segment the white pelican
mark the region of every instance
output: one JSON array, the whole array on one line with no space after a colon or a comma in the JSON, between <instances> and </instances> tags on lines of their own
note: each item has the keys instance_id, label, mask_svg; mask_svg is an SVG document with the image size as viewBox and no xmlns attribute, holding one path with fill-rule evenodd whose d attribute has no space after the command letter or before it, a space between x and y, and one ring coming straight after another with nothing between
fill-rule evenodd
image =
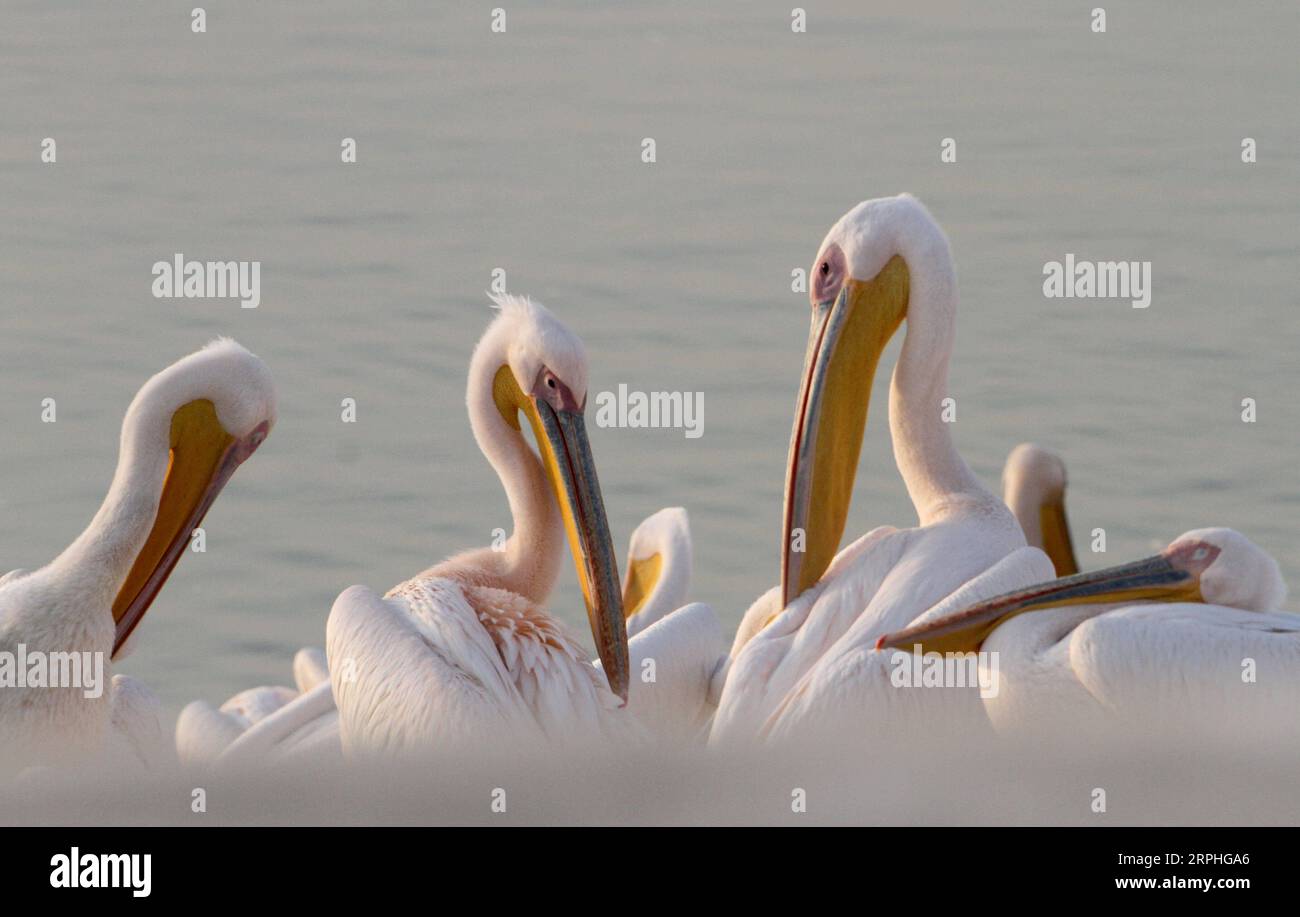
<instances>
[{"instance_id":1,"label":"white pelican","mask_svg":"<svg viewBox=\"0 0 1300 917\"><path fill-rule=\"evenodd\" d=\"M685 604L692 573L692 547L688 513L683 507L667 507L648 517L634 530L630 540L623 592L623 603L628 636L632 637Z\"/></svg>"},{"instance_id":2,"label":"white pelican","mask_svg":"<svg viewBox=\"0 0 1300 917\"><path fill-rule=\"evenodd\" d=\"M269 372L263 362L231 340L219 340L159 372L144 385L128 408L122 427L118 465L105 500L85 531L51 563L33 572L14 571L0 580L0 653L88 653L102 661L121 657L127 642L176 565L193 532L232 473L262 442L275 420L275 393ZM91 699L81 687L6 687L0 690L0 721L6 754L16 752L20 763L59 762L81 751L99 751L106 745L113 722L128 731L124 744L140 751L152 747L158 707L141 683L113 677L113 689Z\"/></svg>"},{"instance_id":3,"label":"white pelican","mask_svg":"<svg viewBox=\"0 0 1300 917\"><path fill-rule=\"evenodd\" d=\"M1043 550L1051 560L1058 576L1067 576L1078 572L1065 506L1067 479L1065 464L1056 452L1032 443L1023 443L1013 448L1003 470L1003 499L1021 526L1028 544Z\"/></svg>"},{"instance_id":4,"label":"white pelican","mask_svg":"<svg viewBox=\"0 0 1300 917\"><path fill-rule=\"evenodd\" d=\"M716 706L710 694L713 678L724 659L723 634L711 607L702 603L685 604L692 574L692 543L687 510L669 506L646 518L631 534L623 597L633 669L637 674L632 683L629 707L639 721L658 738L687 743L703 738ZM653 661L653 680L647 663Z\"/></svg>"},{"instance_id":5,"label":"white pelican","mask_svg":"<svg viewBox=\"0 0 1300 917\"><path fill-rule=\"evenodd\" d=\"M1043 552L1027 547L1019 524L1006 506L980 483L957 452L942 417L955 324L956 278L946 237L925 208L909 194L859 203L833 226L820 247L811 275L812 322L790 447L783 518L781 584L750 607L738 631L720 695L712 740L782 733L804 722L838 715L877 718L942 697L979 719L978 696L971 692L910 692L891 690L884 655L871 652L876 636L906 625L940 601L989 595L1051 574ZM836 555L846 520L876 365L889 339L905 319L908 326L891 384L889 417L896 460L921 524L913 529L876 528Z\"/></svg>"},{"instance_id":6,"label":"white pelican","mask_svg":"<svg viewBox=\"0 0 1300 917\"><path fill-rule=\"evenodd\" d=\"M460 554L391 589L383 598L361 585L348 588L334 603L327 626L327 654L345 752L444 748L482 740L560 739L568 736L640 735L647 719L686 708L668 697L679 690L704 692L717 651L702 648L712 615L704 605L687 606L639 634L653 656L654 681L630 680L633 669L648 671L644 660L629 653L615 561L583 419L587 390L587 359L582 342L541 305L521 297L496 297L500 312L476 346L469 369L467 402L475 439L506 488L515 528L501 551L483 549ZM597 670L542 607L558 575L565 531L575 560L603 672ZM521 428L520 414L528 420L541 456L530 448Z\"/></svg>"},{"instance_id":7,"label":"white pelican","mask_svg":"<svg viewBox=\"0 0 1300 917\"><path fill-rule=\"evenodd\" d=\"M325 653L319 648L302 648L293 658L292 670L295 687L265 686L242 690L217 708L204 701L193 701L184 708L177 720L175 740L176 752L183 764L196 765L243 763L277 763L285 761L327 761L339 758L338 714L333 698Z\"/></svg>"},{"instance_id":8,"label":"white pelican","mask_svg":"<svg viewBox=\"0 0 1300 917\"><path fill-rule=\"evenodd\" d=\"M335 759L341 751L337 712L330 684L325 651L306 647L294 656L293 673L296 690L283 686L265 686L242 691L217 708L203 701L194 701L181 711L176 730L176 745L179 758L187 764L309 762ZM641 633L685 604L691 577L692 553L688 514L682 507L668 507L646 518L631 534L622 603L633 657L636 661L663 655L669 665L681 658L678 643L692 643L701 648L693 695L679 688L669 699L679 707L648 717L660 732L691 738L707 717L708 672L702 655L712 651L715 661L721 657L721 632L710 610L703 606L674 618L673 627L661 636L657 630L644 638ZM647 694L645 704L656 696Z\"/></svg>"},{"instance_id":9,"label":"white pelican","mask_svg":"<svg viewBox=\"0 0 1300 917\"><path fill-rule=\"evenodd\" d=\"M121 674L112 677L111 724L108 734L107 760L151 768L168 759L169 752L168 743L162 727L162 706L156 695L140 680Z\"/></svg>"},{"instance_id":10,"label":"white pelican","mask_svg":"<svg viewBox=\"0 0 1300 917\"><path fill-rule=\"evenodd\" d=\"M1032 585L960 609L879 639L881 648L922 646L925 651L997 653L1000 689L984 703L994 727L1005 733L1056 731L1070 734L1130 730L1156 735L1241 733L1264 738L1299 735L1294 714L1300 700L1300 616L1278 611L1287 591L1274 559L1230 528L1207 528L1184 533L1158 555L1127 564Z\"/></svg>"}]
</instances>

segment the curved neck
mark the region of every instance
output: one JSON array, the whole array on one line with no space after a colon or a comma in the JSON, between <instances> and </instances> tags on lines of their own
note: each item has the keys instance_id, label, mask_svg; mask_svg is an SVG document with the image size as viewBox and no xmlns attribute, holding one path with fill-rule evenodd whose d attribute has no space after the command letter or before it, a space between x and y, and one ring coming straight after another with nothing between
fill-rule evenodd
<instances>
[{"instance_id":1,"label":"curved neck","mask_svg":"<svg viewBox=\"0 0 1300 917\"><path fill-rule=\"evenodd\" d=\"M891 382L889 418L896 462L923 526L942 518L953 503L969 502L964 498L993 499L993 495L977 480L953 444L948 423L944 421L948 391L948 366L955 336L956 278L947 241L935 224L918 216L901 226L897 250L909 267L909 296L906 322L907 330Z\"/></svg>"},{"instance_id":2,"label":"curved neck","mask_svg":"<svg viewBox=\"0 0 1300 917\"><path fill-rule=\"evenodd\" d=\"M126 414L121 432L118 464L107 495L88 526L46 569L57 589L74 592L86 607L111 616L111 606L145 543L157 515L170 455L170 427L173 408L171 404L138 397Z\"/></svg>"},{"instance_id":3,"label":"curved neck","mask_svg":"<svg viewBox=\"0 0 1300 917\"><path fill-rule=\"evenodd\" d=\"M513 520L513 529L490 573L492 585L525 597L538 604L544 603L558 577L565 541L560 511L540 459L528 444L521 430L506 422L496 404L493 393L496 371L506 363L506 348L498 345L499 336L490 333L477 349L471 363L467 402L472 428L479 447L497 474L506 493Z\"/></svg>"},{"instance_id":4,"label":"curved neck","mask_svg":"<svg viewBox=\"0 0 1300 917\"><path fill-rule=\"evenodd\" d=\"M650 594L638 612L641 619L650 622L656 621L686 604L692 572L692 561L688 547L678 539L669 539L660 549L662 564L658 577Z\"/></svg>"}]
</instances>

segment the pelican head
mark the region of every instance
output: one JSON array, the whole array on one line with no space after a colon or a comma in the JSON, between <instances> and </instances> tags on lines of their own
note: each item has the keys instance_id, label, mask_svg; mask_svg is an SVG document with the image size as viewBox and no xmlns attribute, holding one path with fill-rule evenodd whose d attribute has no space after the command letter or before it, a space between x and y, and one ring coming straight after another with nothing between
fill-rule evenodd
<instances>
[{"instance_id":1,"label":"pelican head","mask_svg":"<svg viewBox=\"0 0 1300 917\"><path fill-rule=\"evenodd\" d=\"M112 604L115 633L113 652L116 656L162 588L194 531L236 468L260 446L276 420L276 395L270 372L261 360L230 339L218 339L203 349L180 360L152 377L139 391L126 413L122 429L119 464L110 495L87 534L98 539L117 531L147 530Z\"/></svg>"},{"instance_id":2,"label":"pelican head","mask_svg":"<svg viewBox=\"0 0 1300 917\"><path fill-rule=\"evenodd\" d=\"M836 553L846 521L877 363L882 352L907 315L911 277L901 250L926 251L914 245L917 240L947 249L946 238L923 206L909 195L864 201L845 214L830 230L819 249L810 274L811 324L791 439L785 489L781 574L783 606L819 580Z\"/></svg>"},{"instance_id":3,"label":"pelican head","mask_svg":"<svg viewBox=\"0 0 1300 917\"><path fill-rule=\"evenodd\" d=\"M1228 528L1207 528L1186 532L1157 555L1130 563L1066 577L1011 592L915 627L879 638L877 649L921 645L926 652L967 652L977 650L991 632L1011 617L1030 612L1070 605L1096 605L1098 613L1115 604L1143 602L1198 602L1263 612L1277 609L1285 598L1286 588L1275 560L1241 534Z\"/></svg>"},{"instance_id":4,"label":"pelican head","mask_svg":"<svg viewBox=\"0 0 1300 917\"><path fill-rule=\"evenodd\" d=\"M623 606L630 633L640 630L684 604L692 572L691 539L688 513L683 507L667 507L646 518L633 532L630 539L627 570L623 590Z\"/></svg>"},{"instance_id":5,"label":"pelican head","mask_svg":"<svg viewBox=\"0 0 1300 917\"><path fill-rule=\"evenodd\" d=\"M546 477L559 508L580 582L595 643L611 689L626 701L630 666L618 570L593 457L585 428L584 413L587 397L588 363L584 344L545 307L525 297L501 296L493 298L501 312L476 350L475 364L486 360L495 365L471 366L471 380L486 370L492 380L492 401L500 417L516 431L521 431L520 414L528 418ZM475 392L471 391L471 415L475 415ZM484 434L476 429L482 443Z\"/></svg>"},{"instance_id":6,"label":"pelican head","mask_svg":"<svg viewBox=\"0 0 1300 917\"><path fill-rule=\"evenodd\" d=\"M1003 491L1004 501L1020 523L1029 544L1040 547L1052 561L1058 576L1072 575L1079 570L1073 549L1065 504L1067 481L1066 467L1062 458L1053 451L1033 443L1023 443L1013 448L1003 470Z\"/></svg>"}]
</instances>

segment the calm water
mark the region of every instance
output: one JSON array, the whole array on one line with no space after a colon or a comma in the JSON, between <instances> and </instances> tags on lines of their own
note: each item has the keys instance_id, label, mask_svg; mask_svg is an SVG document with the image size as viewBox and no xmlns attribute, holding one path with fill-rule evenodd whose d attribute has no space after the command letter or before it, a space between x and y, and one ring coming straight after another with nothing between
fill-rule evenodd
<instances>
[{"instance_id":1,"label":"calm water","mask_svg":"<svg viewBox=\"0 0 1300 917\"><path fill-rule=\"evenodd\" d=\"M592 429L612 526L621 548L638 520L667 503L689 507L696 541L696 594L732 623L775 576L783 465L807 326L805 297L789 291L791 269L808 265L829 224L859 199L910 190L926 201L952 237L963 293L952 376L958 448L991 485L1012 445L1029 437L1061 449L1071 466L1070 510L1077 533L1105 527L1110 551L1087 565L1127 559L1198 525L1227 524L1248 532L1300 580L1297 372L1300 143L1293 98L1300 81L1294 4L1153 3L1112 9L1107 35L1093 35L1079 3L891 4L817 3L804 36L790 33L788 3L509 5L508 33L491 35L487 5L212 3L205 35L190 34L189 3L121 4L9 2L0 46L0 424L0 568L36 567L55 555L89 521L111 478L122 411L146 377L219 333L234 336L269 362L280 387L280 421L269 442L237 475L207 519L208 553L186 556L152 611L126 670L147 680L173 710L196 696L218 701L244 686L286 681L292 651L321 641L332 598L355 581L381 589L508 524L505 497L472 442L462 400L468 353L490 317L483 292L495 267L507 269L510 288L544 300L588 342L593 387L704 391L706 432ZM196 258L262 261L262 307L242 311L234 301L153 300L150 265L179 251ZM1064 256L1152 261L1155 298L1144 312L1123 301L1044 300L1041 266ZM889 452L884 384L877 386L849 530L915 521ZM576 585L568 568L553 606L586 638ZM340 138L358 139L359 164L339 163ZM1241 137L1258 139L1259 163L1240 163ZM939 164L940 138L957 139L958 163ZM39 165L39 142L55 137L59 163ZM341 398L357 398L358 423L339 422ZM57 398L58 423L40 423L42 398ZM1240 422L1241 398L1257 399L1259 422ZM640 162L641 138L656 138L658 163Z\"/></svg>"}]
</instances>

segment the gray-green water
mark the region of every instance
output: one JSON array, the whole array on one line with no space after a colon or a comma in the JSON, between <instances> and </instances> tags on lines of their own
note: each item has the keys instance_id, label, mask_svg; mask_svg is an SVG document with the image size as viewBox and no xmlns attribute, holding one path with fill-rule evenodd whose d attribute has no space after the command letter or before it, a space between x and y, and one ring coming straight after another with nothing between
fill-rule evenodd
<instances>
[{"instance_id":1,"label":"gray-green water","mask_svg":"<svg viewBox=\"0 0 1300 917\"><path fill-rule=\"evenodd\" d=\"M220 333L234 336L269 362L281 391L278 428L208 515L208 553L187 555L146 620L141 642L123 669L150 682L173 711L195 696L217 701L252 683L286 682L291 652L320 642L333 596L356 581L381 589L508 524L504 496L471 440L462 394L469 351L489 319L484 293L494 267L507 269L510 288L545 301L588 342L593 388L704 391L706 431L592 429L608 511L620 550L639 519L668 503L690 509L696 544L695 597L712 602L729 625L775 577L783 466L807 325L806 298L789 290L791 269L807 266L830 223L859 199L910 190L926 201L951 236L963 290L952 376L958 448L991 485L1012 445L1030 437L1062 450L1071 468L1070 516L1079 534L1104 526L1110 551L1084 564L1115 563L1206 523L1239 527L1300 575L1297 373L1300 134L1295 116L1297 22L1294 4L1159 3L1110 5L1107 34L1092 34L1086 4L810 4L808 34L790 32L790 3L509 4L507 34L490 33L490 4L209 3L207 34L190 33L190 3L9 2L0 41L0 503L0 568L36 567L55 555L88 521L109 485L123 410L144 378ZM1155 297L1144 312L1119 301L1043 299L1041 266L1064 256L1152 261ZM150 265L178 251L195 258L261 260L262 303L152 299ZM881 372L849 529L915 521L889 451ZM586 638L576 586L567 568L553 607ZM359 163L340 164L341 138L357 138ZM43 137L57 139L58 164L38 162ZM358 399L358 423L340 423L342 398ZM941 138L956 138L958 162L940 164ZM1255 137L1260 161L1242 165L1240 143ZM40 423L44 397L57 398L58 423ZM641 138L656 138L658 162L641 163ZM1241 423L1244 397L1257 399L1258 423Z\"/></svg>"}]
</instances>

